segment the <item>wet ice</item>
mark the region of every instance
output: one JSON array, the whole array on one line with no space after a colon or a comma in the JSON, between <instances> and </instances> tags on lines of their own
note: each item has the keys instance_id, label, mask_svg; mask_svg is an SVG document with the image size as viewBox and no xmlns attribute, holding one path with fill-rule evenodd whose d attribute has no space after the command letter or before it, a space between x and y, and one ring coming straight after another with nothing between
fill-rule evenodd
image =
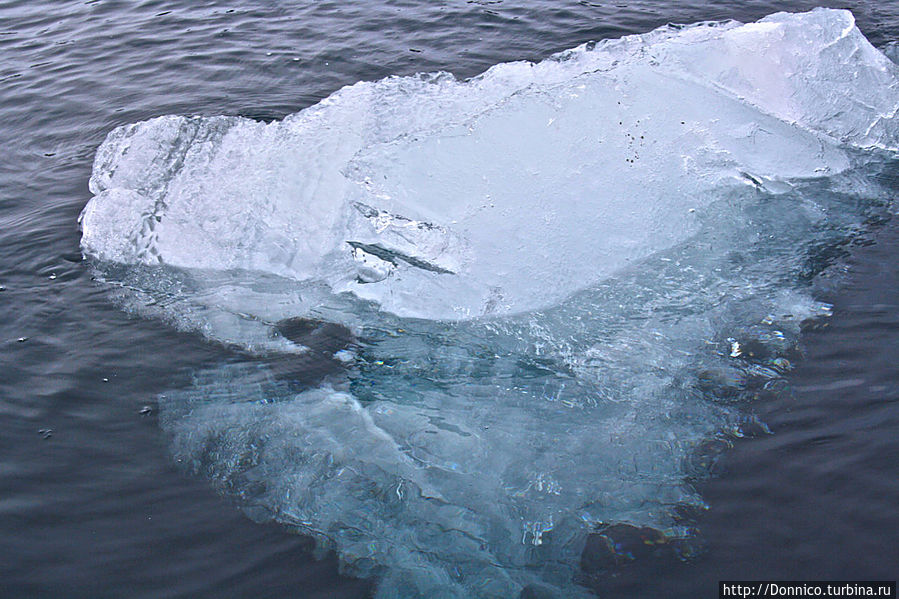
<instances>
[{"instance_id":1,"label":"wet ice","mask_svg":"<svg viewBox=\"0 0 899 599\"><path fill-rule=\"evenodd\" d=\"M703 475L703 447L763 428L751 415L751 402L788 370L802 321L828 315L809 286L833 260L832 249L858 233L872 216L888 212L897 136L897 67L865 40L846 11L817 10L799 15L777 14L752 24L702 22L577 48L541 62L500 64L470 82L439 74L355 84L282 121L266 124L235 117L163 117L113 130L96 155L89 202L82 216L82 248L123 307L236 347L258 359L198 372L191 387L164 394L160 417L177 458L241 499L251 515L292 525L337 551L349 573L380 575L382 596L514 596L531 583L569 597L588 530L621 522L679 539L692 534L680 508L704 506L689 478Z\"/></svg>"}]
</instances>

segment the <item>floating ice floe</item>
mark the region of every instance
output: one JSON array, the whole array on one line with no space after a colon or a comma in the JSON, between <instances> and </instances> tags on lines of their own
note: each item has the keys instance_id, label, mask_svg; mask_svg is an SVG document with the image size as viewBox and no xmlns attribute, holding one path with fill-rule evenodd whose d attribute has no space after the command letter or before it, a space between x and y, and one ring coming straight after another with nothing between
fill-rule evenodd
<instances>
[{"instance_id":1,"label":"floating ice floe","mask_svg":"<svg viewBox=\"0 0 899 599\"><path fill-rule=\"evenodd\" d=\"M82 249L124 308L238 347L262 359L198 372L193 387L166 393L160 416L178 458L240 497L252 516L286 522L337 551L348 573L379 576L382 597L515 596L530 584L566 597L578 592L576 571L588 532L610 523L686 539L691 524L677 517L685 506L703 506L688 480L702 475L711 448L764 426L752 419L750 399L773 386L786 369L802 321L830 314L810 293L811 282L873 215L889 213L899 141L899 69L860 34L849 11L818 9L805 14L775 14L755 23L698 23L582 46L537 63L503 63L466 82L443 73L357 83L282 121L262 123L239 117L163 117L117 128L98 150L82 220ZM341 343L324 343L318 326L337 326Z\"/></svg>"}]
</instances>

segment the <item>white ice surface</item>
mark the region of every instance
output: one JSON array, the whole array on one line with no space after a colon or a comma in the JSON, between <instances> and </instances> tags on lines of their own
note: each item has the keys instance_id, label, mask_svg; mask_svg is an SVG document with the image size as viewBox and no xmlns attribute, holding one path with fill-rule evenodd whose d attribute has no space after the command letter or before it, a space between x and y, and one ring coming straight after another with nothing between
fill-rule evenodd
<instances>
[{"instance_id":1,"label":"white ice surface","mask_svg":"<svg viewBox=\"0 0 899 599\"><path fill-rule=\"evenodd\" d=\"M503 64L468 82L446 75L394 78L347 87L304 111L268 125L237 117L196 118L168 116L115 129L98 151L90 187L95 196L84 209L82 246L87 254L109 261L211 269L247 269L328 284L335 293L349 291L399 315L443 320L507 314L549 306L658 250L675 245L696 232L695 214L735 182L795 179L840 173L850 165L844 147L896 148L897 68L861 36L849 12L819 10L801 15L777 14L752 24L710 24L664 29L573 50L538 64Z\"/></svg>"}]
</instances>

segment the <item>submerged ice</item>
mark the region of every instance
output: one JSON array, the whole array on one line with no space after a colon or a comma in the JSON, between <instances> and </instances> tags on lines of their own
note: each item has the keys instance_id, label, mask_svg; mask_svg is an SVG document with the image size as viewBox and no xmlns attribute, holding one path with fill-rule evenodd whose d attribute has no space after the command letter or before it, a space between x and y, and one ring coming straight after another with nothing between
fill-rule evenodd
<instances>
[{"instance_id":1,"label":"submerged ice","mask_svg":"<svg viewBox=\"0 0 899 599\"><path fill-rule=\"evenodd\" d=\"M281 121L262 123L236 117L165 117L117 128L98 150L89 187L94 195L82 213L82 247L125 308L243 349L259 359L196 373L194 386L165 394L160 403L176 456L241 498L252 515L292 525L337 551L349 573L379 575L382 596L514 596L530 584L567 597L577 592L575 569L588 531L611 522L656 527L672 539L689 535L689 523L676 515L703 502L689 482L701 475L710 444L753 429L749 400L773 386L789 364L802 321L828 314L809 292L810 283L844 242L889 205L894 157L899 144L897 67L865 40L848 12L821 9L798 15L779 13L755 23L702 23L578 47L537 64L509 62L465 82L443 73L359 83Z\"/></svg>"}]
</instances>

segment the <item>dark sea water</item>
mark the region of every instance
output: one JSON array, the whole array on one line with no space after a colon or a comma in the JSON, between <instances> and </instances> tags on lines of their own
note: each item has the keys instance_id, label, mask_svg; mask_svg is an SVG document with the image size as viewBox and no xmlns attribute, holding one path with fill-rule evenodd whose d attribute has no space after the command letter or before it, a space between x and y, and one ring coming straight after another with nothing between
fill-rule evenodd
<instances>
[{"instance_id":1,"label":"dark sea water","mask_svg":"<svg viewBox=\"0 0 899 599\"><path fill-rule=\"evenodd\" d=\"M664 24L726 19L750 21L779 10L802 11L821 5L850 8L868 39L878 47L899 39L899 2L661 2L476 1L430 2L137 2L94 0L87 2L0 2L0 365L0 596L18 597L365 597L372 583L340 576L336 558L313 559L310 540L274 524L256 524L203 480L185 473L170 457L168 440L157 422L157 394L186 383L190 373L228 358L226 350L201 338L119 311L82 261L76 219L85 204L94 151L113 127L165 114L240 115L269 121L293 113L356 81L442 70L465 79L503 61L540 59L583 42L643 32ZM773 433L740 440L716 462L716 475L700 489L709 509L697 517L702 549L693 560L643 559L588 581L606 597L712 597L720 579L895 579L899 570L899 312L899 232L895 220L885 220L844 249L815 296L834 305L833 316L803 333L799 365L788 377L788 385L755 409Z\"/></svg>"}]
</instances>

